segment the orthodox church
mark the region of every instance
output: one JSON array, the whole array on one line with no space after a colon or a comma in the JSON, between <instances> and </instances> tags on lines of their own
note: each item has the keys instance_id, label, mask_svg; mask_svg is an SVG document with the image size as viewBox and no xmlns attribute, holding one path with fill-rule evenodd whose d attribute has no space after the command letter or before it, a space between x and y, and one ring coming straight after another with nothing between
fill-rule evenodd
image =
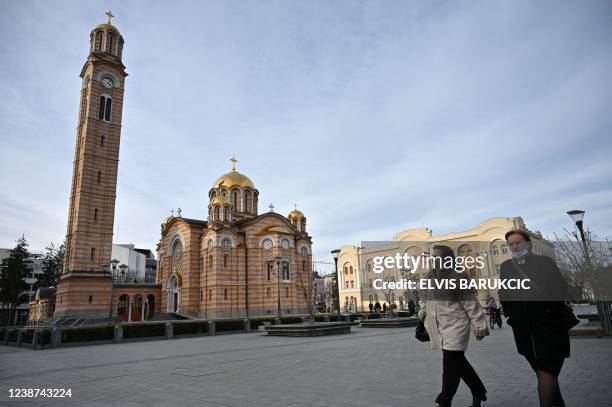
<instances>
[{"instance_id":1,"label":"orthodox church","mask_svg":"<svg viewBox=\"0 0 612 407\"><path fill-rule=\"evenodd\" d=\"M185 313L209 319L273 315L290 315L306 313L304 288L312 284L311 251L312 241L306 230L306 216L296 208L286 217L274 212L271 204L269 212L259 214L258 205L259 192L250 178L236 170L236 159L232 158L232 170L217 179L208 192L207 220L185 218L180 215L167 217L161 225L161 237L157 247L158 256L157 281L162 285L161 311Z\"/></svg>"}]
</instances>

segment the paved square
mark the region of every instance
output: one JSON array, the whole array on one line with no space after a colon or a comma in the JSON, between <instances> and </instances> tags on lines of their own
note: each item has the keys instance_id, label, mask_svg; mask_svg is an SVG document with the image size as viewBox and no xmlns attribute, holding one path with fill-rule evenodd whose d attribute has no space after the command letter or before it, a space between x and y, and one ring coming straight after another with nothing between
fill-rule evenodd
<instances>
[{"instance_id":1,"label":"paved square","mask_svg":"<svg viewBox=\"0 0 612 407\"><path fill-rule=\"evenodd\" d=\"M433 406L441 381L441 353L414 339L414 328L370 329L356 327L350 335L313 338L266 337L260 333L227 335L68 348L39 351L0 347L0 406L72 405L79 406L283 406ZM467 355L489 390L487 406L537 406L535 378L526 361L516 354L510 328L505 326L481 342L471 341ZM571 344L572 357L566 361L560 379L567 406L612 406L612 338L572 338ZM72 388L72 399L8 399L8 388L43 388ZM461 383L454 405L467 407L471 401L467 387Z\"/></svg>"}]
</instances>

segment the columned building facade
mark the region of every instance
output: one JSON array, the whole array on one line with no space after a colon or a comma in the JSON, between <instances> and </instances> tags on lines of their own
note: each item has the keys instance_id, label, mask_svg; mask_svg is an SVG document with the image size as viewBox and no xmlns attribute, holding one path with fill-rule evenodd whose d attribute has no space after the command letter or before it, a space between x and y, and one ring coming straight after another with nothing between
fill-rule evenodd
<instances>
[{"instance_id":1,"label":"columned building facade","mask_svg":"<svg viewBox=\"0 0 612 407\"><path fill-rule=\"evenodd\" d=\"M485 260L483 269L474 268L467 271L473 278L498 278L501 263L511 257L504 238L505 233L514 229L521 229L530 233L534 253L552 256L554 251L552 244L543 238L540 232L529 231L521 217L508 218L496 217L482 222L470 230L434 236L431 230L426 228L407 229L396 234L393 240L365 247L343 246L338 259L338 270L340 282L340 295L341 307L349 311L368 311L369 303L379 301L380 303L395 304L397 309L406 309L409 299L418 300L418 295L415 291L398 289L386 290L374 288L374 279L386 281L399 281L404 278L409 279L424 278L428 270L421 267L414 270L400 269L390 269L378 274L373 271L373 259L378 256L393 256L406 253L410 256L420 256L424 253L430 253L434 245L441 244L450 246L457 256L482 256ZM483 304L490 296L498 299L496 290L479 290L476 295Z\"/></svg>"}]
</instances>

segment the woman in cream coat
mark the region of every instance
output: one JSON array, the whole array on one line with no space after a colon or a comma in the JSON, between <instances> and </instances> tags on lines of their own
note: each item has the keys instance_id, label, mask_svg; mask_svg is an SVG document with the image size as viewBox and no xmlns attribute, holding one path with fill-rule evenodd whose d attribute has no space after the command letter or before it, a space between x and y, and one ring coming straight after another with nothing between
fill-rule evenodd
<instances>
[{"instance_id":1,"label":"woman in cream coat","mask_svg":"<svg viewBox=\"0 0 612 407\"><path fill-rule=\"evenodd\" d=\"M439 267L432 269L427 276L431 284L436 287L435 282L448 283L447 288L440 288L430 289L421 294L420 310L418 316L423 321L431 341L431 348L443 350L443 366L442 389L436 400L439 406L450 406L461 379L467 384L473 394L473 401L472 406L479 407L482 401L486 400L486 390L482 382L473 368L467 360L464 353L467 348L471 329L478 340L489 334L485 314L475 297L473 290L460 290L460 280L470 278L467 274L458 272L450 265L454 265L455 257L451 247L441 245L434 246L432 256L443 260L436 265L450 266L446 268ZM451 286L450 281L454 281L455 289Z\"/></svg>"}]
</instances>

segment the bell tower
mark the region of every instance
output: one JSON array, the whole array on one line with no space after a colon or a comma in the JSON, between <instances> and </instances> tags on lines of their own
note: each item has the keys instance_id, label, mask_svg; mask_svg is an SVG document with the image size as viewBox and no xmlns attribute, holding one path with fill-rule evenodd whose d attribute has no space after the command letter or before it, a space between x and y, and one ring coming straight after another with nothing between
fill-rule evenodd
<instances>
[{"instance_id":1,"label":"bell tower","mask_svg":"<svg viewBox=\"0 0 612 407\"><path fill-rule=\"evenodd\" d=\"M66 248L63 272L57 287L55 316L107 315L111 313L112 278L109 272L112 244L122 112L126 72L122 60L124 41L119 31L111 23L112 13L108 11L108 21L95 27L90 34L90 47L89 54L80 74L82 82L74 159L66 239Z\"/></svg>"}]
</instances>

